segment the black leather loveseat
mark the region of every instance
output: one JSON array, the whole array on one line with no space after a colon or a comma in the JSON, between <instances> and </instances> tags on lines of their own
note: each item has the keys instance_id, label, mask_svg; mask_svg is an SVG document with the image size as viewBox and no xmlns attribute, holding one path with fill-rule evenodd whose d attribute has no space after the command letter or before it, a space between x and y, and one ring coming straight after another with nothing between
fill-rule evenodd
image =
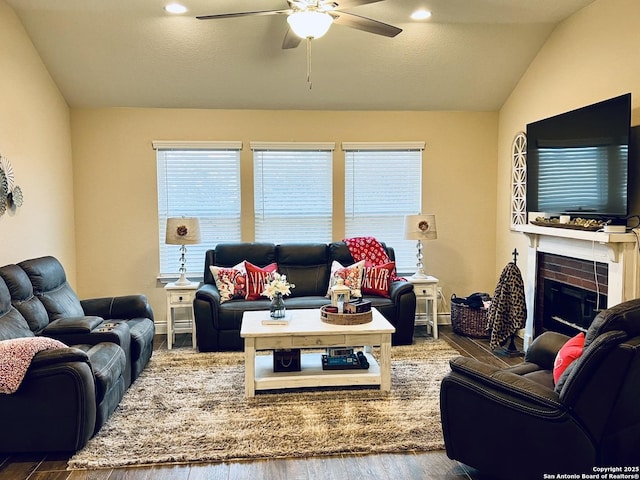
<instances>
[{"instance_id":1,"label":"black leather loveseat","mask_svg":"<svg viewBox=\"0 0 640 480\"><path fill-rule=\"evenodd\" d=\"M60 263L54 257L43 257L0 267L0 341L6 341L0 352L7 352L6 346L20 339L54 338L69 347L42 351L36 353L18 389L14 392L0 393L0 422L4 433L0 437L0 452L70 452L81 448L104 424L121 400L127 388L135 379L151 357L155 330L151 308L143 295L136 295L80 301L66 280L66 276ZM7 363L3 363L0 374L7 373Z\"/></svg>"},{"instance_id":2,"label":"black leather loveseat","mask_svg":"<svg viewBox=\"0 0 640 480\"><path fill-rule=\"evenodd\" d=\"M278 272L286 275L288 280L296 286L285 300L286 309L319 308L331 301L326 297L332 264L334 260L345 266L353 265L354 260L345 242L335 242L329 244L317 243L277 244L267 243L230 243L220 244L205 253L204 281L197 291L194 306L199 351L242 350L244 345L240 333L243 312L247 310L268 310L270 301L265 298L257 300L234 299L220 303L220 294L209 266L232 267L246 260L257 266L263 267L276 262ZM392 338L393 345L405 345L413 343L416 298L411 283L399 279L390 283L388 294L389 298L373 295L363 295L397 329ZM393 249L382 244L391 260L395 258Z\"/></svg>"}]
</instances>

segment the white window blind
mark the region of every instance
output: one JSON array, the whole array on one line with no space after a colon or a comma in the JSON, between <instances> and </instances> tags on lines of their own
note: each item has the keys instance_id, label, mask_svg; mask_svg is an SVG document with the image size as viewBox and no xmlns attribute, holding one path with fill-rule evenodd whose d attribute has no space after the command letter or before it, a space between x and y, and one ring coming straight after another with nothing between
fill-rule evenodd
<instances>
[{"instance_id":1,"label":"white window blind","mask_svg":"<svg viewBox=\"0 0 640 480\"><path fill-rule=\"evenodd\" d=\"M165 245L166 223L167 217L199 217L201 233L201 244L189 245L186 257L187 277L193 280L202 276L204 265L204 255L206 250L212 248L220 241L241 241L240 152L242 142L153 142L153 147L157 150L158 220L159 229L158 235L160 258L160 276L171 277L178 275L180 252L180 245Z\"/></svg>"},{"instance_id":2,"label":"white window blind","mask_svg":"<svg viewBox=\"0 0 640 480\"><path fill-rule=\"evenodd\" d=\"M332 166L334 143L286 143L252 142L254 171L255 241L280 243L293 242L330 242L332 238Z\"/></svg>"},{"instance_id":3,"label":"white window blind","mask_svg":"<svg viewBox=\"0 0 640 480\"><path fill-rule=\"evenodd\" d=\"M421 213L422 155L424 142L391 143L343 143L342 147L345 152L345 237L372 236L394 248L396 259L396 267L399 272L411 272L415 270L416 258L415 240L404 240L404 216Z\"/></svg>"}]
</instances>

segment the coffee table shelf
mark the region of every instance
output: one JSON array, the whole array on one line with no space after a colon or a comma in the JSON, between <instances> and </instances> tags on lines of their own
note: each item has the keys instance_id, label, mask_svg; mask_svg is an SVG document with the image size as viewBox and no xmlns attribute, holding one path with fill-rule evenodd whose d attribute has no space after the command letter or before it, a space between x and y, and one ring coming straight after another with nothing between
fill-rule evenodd
<instances>
[{"instance_id":1,"label":"coffee table shelf","mask_svg":"<svg viewBox=\"0 0 640 480\"><path fill-rule=\"evenodd\" d=\"M315 387L364 386L377 386L384 391L389 391L391 383L391 336L396 330L376 309L372 309L372 321L366 324L350 325L335 325L321 322L319 309L292 310L292 318L289 324L281 326L263 325L262 320L268 317L269 313L262 311L244 311L240 335L245 341L245 397L253 397L256 391L263 390ZM369 369L327 370L322 369L322 353L313 352L327 347L363 347L369 363ZM260 351L301 348L301 372L273 372L273 355L258 353ZM378 361L370 354L374 346L381 347Z\"/></svg>"},{"instance_id":2,"label":"coffee table shelf","mask_svg":"<svg viewBox=\"0 0 640 480\"><path fill-rule=\"evenodd\" d=\"M301 353L301 371L295 372L273 372L273 355L256 355L255 360L255 375L254 382L256 390L316 387L348 386L358 385L369 386L381 385L380 366L371 354L365 353L370 366L366 369L323 370L322 365L322 353Z\"/></svg>"}]
</instances>

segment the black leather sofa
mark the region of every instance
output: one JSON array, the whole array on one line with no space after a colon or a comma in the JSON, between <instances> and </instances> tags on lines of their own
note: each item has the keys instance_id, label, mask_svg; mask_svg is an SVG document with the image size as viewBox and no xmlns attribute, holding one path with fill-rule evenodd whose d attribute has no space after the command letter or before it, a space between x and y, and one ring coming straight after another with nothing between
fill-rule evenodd
<instances>
[{"instance_id":1,"label":"black leather sofa","mask_svg":"<svg viewBox=\"0 0 640 480\"><path fill-rule=\"evenodd\" d=\"M71 452L83 447L86 443L104 424L121 400L127 388L137 377L151 357L155 330L152 311L144 295L137 295L80 301L67 282L65 273L59 262L53 257L43 257L0 267L0 341L41 336L54 338L66 344L69 348L42 351L36 354L19 389L13 394L0 394L0 423L5 434L0 435L0 452Z\"/></svg>"},{"instance_id":2,"label":"black leather sofa","mask_svg":"<svg viewBox=\"0 0 640 480\"><path fill-rule=\"evenodd\" d=\"M278 245L270 243L222 243L206 252L204 266L204 283L197 289L194 305L198 347L200 351L242 350L244 345L240 330L243 312L249 310L269 310L269 299L256 300L234 299L222 303L209 266L232 267L245 260L261 267L276 262L280 273L285 274L290 282L296 285L291 294L285 298L286 309L319 308L331 301L326 297L332 263L335 259L345 267L353 264L354 260L345 242L327 243L295 243ZM393 281L389 290L390 297L364 295L397 330L392 338L393 345L407 345L413 342L416 299L412 284L406 281ZM395 260L394 249L383 244L390 259Z\"/></svg>"},{"instance_id":3,"label":"black leather sofa","mask_svg":"<svg viewBox=\"0 0 640 480\"><path fill-rule=\"evenodd\" d=\"M543 333L532 342L522 363L514 367L502 368L470 358L459 357L451 361L451 371L443 380L441 386L441 417L447 455L479 470L485 476L498 479L591 478L598 474L597 467L605 467L600 472L611 472L606 468L620 468L615 473L633 472L640 462L640 299L635 299L612 307L598 314L586 333L583 352L554 383L553 370L555 357L569 337L551 331Z\"/></svg>"}]
</instances>

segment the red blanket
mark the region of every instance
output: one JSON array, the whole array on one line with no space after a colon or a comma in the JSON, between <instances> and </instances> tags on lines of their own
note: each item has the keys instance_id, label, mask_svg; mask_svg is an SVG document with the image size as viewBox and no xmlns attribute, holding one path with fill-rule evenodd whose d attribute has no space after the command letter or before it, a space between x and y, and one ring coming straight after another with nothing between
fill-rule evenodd
<instances>
[{"instance_id":1,"label":"red blanket","mask_svg":"<svg viewBox=\"0 0 640 480\"><path fill-rule=\"evenodd\" d=\"M355 262L365 260L365 266L372 266L383 265L392 261L382 245L375 237L354 237L352 238L348 238L343 240L346 244ZM400 280L405 280L397 276L395 268L394 267L391 277L391 281Z\"/></svg>"},{"instance_id":2,"label":"red blanket","mask_svg":"<svg viewBox=\"0 0 640 480\"><path fill-rule=\"evenodd\" d=\"M29 367L34 356L40 351L53 349L68 348L65 344L59 341L46 337L25 337L14 339L0 341L0 394L11 394L17 391Z\"/></svg>"}]
</instances>

